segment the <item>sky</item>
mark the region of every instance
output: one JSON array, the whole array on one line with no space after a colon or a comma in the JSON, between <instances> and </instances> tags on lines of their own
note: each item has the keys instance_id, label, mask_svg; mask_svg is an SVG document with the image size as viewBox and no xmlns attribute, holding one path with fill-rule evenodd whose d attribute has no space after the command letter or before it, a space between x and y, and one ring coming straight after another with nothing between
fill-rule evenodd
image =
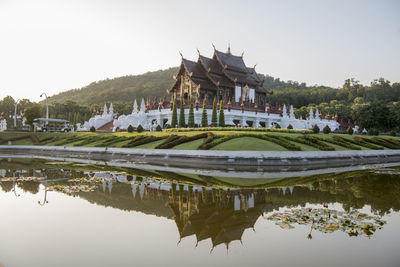
<instances>
[{"instance_id":1,"label":"sky","mask_svg":"<svg viewBox=\"0 0 400 267\"><path fill-rule=\"evenodd\" d=\"M230 43L232 53L239 55L244 51L244 60L249 67L257 64L257 71L286 81L290 80L335 87L341 87L345 79L352 77L367 85L376 78L383 77L392 82L400 82L400 1L379 0L375 1L326 1L322 0L276 1L228 0L176 1L80 0L0 0L0 100L9 94L16 99L28 98L34 101L41 101L40 94L44 92L50 96L69 89L80 88L92 82L127 75L134 75L180 65L180 51L186 59L197 60L197 47L204 56L212 56L214 44L218 50L225 51Z\"/></svg>"}]
</instances>

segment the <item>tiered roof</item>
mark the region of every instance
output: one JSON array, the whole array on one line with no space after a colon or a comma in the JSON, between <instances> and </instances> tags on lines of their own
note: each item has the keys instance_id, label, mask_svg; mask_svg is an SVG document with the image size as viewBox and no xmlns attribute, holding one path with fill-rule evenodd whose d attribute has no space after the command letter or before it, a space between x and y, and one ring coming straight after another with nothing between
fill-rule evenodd
<instances>
[{"instance_id":1,"label":"tiered roof","mask_svg":"<svg viewBox=\"0 0 400 267\"><path fill-rule=\"evenodd\" d=\"M268 93L266 89L262 86L264 82L258 76L254 68L250 68L245 65L243 58L243 56L238 56L232 55L229 47L226 53L219 51L214 48L214 54L212 58L205 57L199 53L199 56L197 62L186 59L182 57L181 67L177 75L181 75L186 72L190 75L190 79L197 85L200 85L200 88L217 90L218 87L233 88L237 85L245 86L246 85L254 89L259 93ZM173 91L176 87L179 81L178 80L169 91Z\"/></svg>"}]
</instances>

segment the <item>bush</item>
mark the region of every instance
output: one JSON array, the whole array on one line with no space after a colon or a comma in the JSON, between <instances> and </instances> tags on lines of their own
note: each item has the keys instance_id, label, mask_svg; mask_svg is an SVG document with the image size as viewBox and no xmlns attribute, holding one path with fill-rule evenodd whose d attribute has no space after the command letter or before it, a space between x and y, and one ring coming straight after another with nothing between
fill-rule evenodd
<instances>
[{"instance_id":1,"label":"bush","mask_svg":"<svg viewBox=\"0 0 400 267\"><path fill-rule=\"evenodd\" d=\"M208 125L207 111L206 108L206 101L204 98L203 103L202 117L201 126L203 127L207 127Z\"/></svg>"},{"instance_id":2,"label":"bush","mask_svg":"<svg viewBox=\"0 0 400 267\"><path fill-rule=\"evenodd\" d=\"M168 124L165 124L164 127L164 129L168 129L172 127Z\"/></svg>"},{"instance_id":3,"label":"bush","mask_svg":"<svg viewBox=\"0 0 400 267\"><path fill-rule=\"evenodd\" d=\"M93 126L90 127L90 132L96 132L96 128Z\"/></svg>"},{"instance_id":4,"label":"bush","mask_svg":"<svg viewBox=\"0 0 400 267\"><path fill-rule=\"evenodd\" d=\"M174 128L177 126L178 122L177 117L177 113L176 100L174 97L173 104L173 108L171 122L171 127Z\"/></svg>"},{"instance_id":5,"label":"bush","mask_svg":"<svg viewBox=\"0 0 400 267\"><path fill-rule=\"evenodd\" d=\"M285 138L291 141L304 144L310 146L311 146L323 151L331 151L335 150L335 148L323 142L317 138L316 137L306 136L300 136L296 138L286 136L283 138Z\"/></svg>"},{"instance_id":6,"label":"bush","mask_svg":"<svg viewBox=\"0 0 400 267\"><path fill-rule=\"evenodd\" d=\"M179 126L180 128L184 128L186 124L185 125L185 120L184 105L184 101L182 97L181 102L180 110L179 119Z\"/></svg>"},{"instance_id":7,"label":"bush","mask_svg":"<svg viewBox=\"0 0 400 267\"><path fill-rule=\"evenodd\" d=\"M208 135L208 133L202 133L197 135L191 136L178 136L178 138L175 137L175 136L172 138L167 138L167 140L161 144L156 147L158 149L168 149L176 146L181 144L197 140L197 139L206 138Z\"/></svg>"},{"instance_id":8,"label":"bush","mask_svg":"<svg viewBox=\"0 0 400 267\"><path fill-rule=\"evenodd\" d=\"M162 127L159 125L158 124L155 130L158 132L162 131Z\"/></svg>"},{"instance_id":9,"label":"bush","mask_svg":"<svg viewBox=\"0 0 400 267\"><path fill-rule=\"evenodd\" d=\"M395 130L391 130L393 131L390 131L390 136L396 136L397 134Z\"/></svg>"},{"instance_id":10,"label":"bush","mask_svg":"<svg viewBox=\"0 0 400 267\"><path fill-rule=\"evenodd\" d=\"M137 132L139 133L143 132L144 128L143 130L143 127L139 124L137 128Z\"/></svg>"},{"instance_id":11,"label":"bush","mask_svg":"<svg viewBox=\"0 0 400 267\"><path fill-rule=\"evenodd\" d=\"M276 124L275 127L275 129L281 129L281 128L280 124Z\"/></svg>"},{"instance_id":12,"label":"bush","mask_svg":"<svg viewBox=\"0 0 400 267\"><path fill-rule=\"evenodd\" d=\"M129 125L127 129L128 132L131 133L135 130L134 129L132 125Z\"/></svg>"},{"instance_id":13,"label":"bush","mask_svg":"<svg viewBox=\"0 0 400 267\"><path fill-rule=\"evenodd\" d=\"M156 141L164 139L165 137L148 136L146 135L139 135L134 138L127 144L122 147L133 147L145 144Z\"/></svg>"},{"instance_id":14,"label":"bush","mask_svg":"<svg viewBox=\"0 0 400 267\"><path fill-rule=\"evenodd\" d=\"M320 127L319 129L318 125L314 125L312 128L313 133L317 134L318 133L320 132Z\"/></svg>"},{"instance_id":15,"label":"bush","mask_svg":"<svg viewBox=\"0 0 400 267\"><path fill-rule=\"evenodd\" d=\"M349 126L346 130L346 133L350 135L352 135L354 132L354 130L350 127Z\"/></svg>"},{"instance_id":16,"label":"bush","mask_svg":"<svg viewBox=\"0 0 400 267\"><path fill-rule=\"evenodd\" d=\"M338 139L334 137L335 138L317 138L325 142L332 143L330 144L335 144L343 147L348 148L352 150L361 150L361 147L355 145L349 142L343 141L345 140Z\"/></svg>"},{"instance_id":17,"label":"bush","mask_svg":"<svg viewBox=\"0 0 400 267\"><path fill-rule=\"evenodd\" d=\"M194 128L195 124L194 114L193 105L193 101L191 96L190 101L190 103L188 119L188 127L190 128Z\"/></svg>"},{"instance_id":18,"label":"bush","mask_svg":"<svg viewBox=\"0 0 400 267\"><path fill-rule=\"evenodd\" d=\"M327 125L323 128L323 133L325 134L329 134L331 131L330 127Z\"/></svg>"},{"instance_id":19,"label":"bush","mask_svg":"<svg viewBox=\"0 0 400 267\"><path fill-rule=\"evenodd\" d=\"M224 111L224 107L222 99L220 102L219 120L219 125L217 126L224 127L225 127L225 122Z\"/></svg>"},{"instance_id":20,"label":"bush","mask_svg":"<svg viewBox=\"0 0 400 267\"><path fill-rule=\"evenodd\" d=\"M370 128L372 129L369 129L368 134L369 135L373 136L372 135L378 136L379 134L379 130L374 128Z\"/></svg>"},{"instance_id":21,"label":"bush","mask_svg":"<svg viewBox=\"0 0 400 267\"><path fill-rule=\"evenodd\" d=\"M290 123L287 127L287 129L291 130L292 128L293 130L293 127Z\"/></svg>"}]
</instances>

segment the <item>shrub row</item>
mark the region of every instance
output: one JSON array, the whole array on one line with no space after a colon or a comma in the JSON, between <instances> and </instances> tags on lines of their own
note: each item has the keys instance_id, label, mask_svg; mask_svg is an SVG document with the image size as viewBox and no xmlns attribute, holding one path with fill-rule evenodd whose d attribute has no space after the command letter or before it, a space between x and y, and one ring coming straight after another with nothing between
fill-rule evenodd
<instances>
[{"instance_id":1,"label":"shrub row","mask_svg":"<svg viewBox=\"0 0 400 267\"><path fill-rule=\"evenodd\" d=\"M193 141L200 139L205 138L208 136L208 133L202 133L197 135L191 136L179 136L179 138L176 138L171 141L167 143L168 137L166 141L156 147L158 149L168 149L176 146L181 144Z\"/></svg>"},{"instance_id":2,"label":"shrub row","mask_svg":"<svg viewBox=\"0 0 400 267\"><path fill-rule=\"evenodd\" d=\"M322 141L327 142L329 143L338 145L352 150L361 150L361 147L355 145L349 142L346 142L346 141L334 138L318 138Z\"/></svg>"},{"instance_id":3,"label":"shrub row","mask_svg":"<svg viewBox=\"0 0 400 267\"><path fill-rule=\"evenodd\" d=\"M210 148L207 148L208 144L219 138L223 137L219 135L219 136L212 134L214 133L209 132L208 131L207 136L204 141L198 148L200 150L206 150Z\"/></svg>"},{"instance_id":4,"label":"shrub row","mask_svg":"<svg viewBox=\"0 0 400 267\"><path fill-rule=\"evenodd\" d=\"M331 151L335 150L335 148L321 141L314 137L310 136L298 136L297 138L289 137L286 136L285 138L291 141L304 144L310 146L311 146L323 151Z\"/></svg>"},{"instance_id":5,"label":"shrub row","mask_svg":"<svg viewBox=\"0 0 400 267\"><path fill-rule=\"evenodd\" d=\"M252 127L204 127L200 128L174 128L166 129L167 132L180 132L201 131L244 131L265 132L274 132L293 133L312 133L312 131L310 130L302 130L282 129L270 128L266 128L258 127L260 128Z\"/></svg>"},{"instance_id":6,"label":"shrub row","mask_svg":"<svg viewBox=\"0 0 400 267\"><path fill-rule=\"evenodd\" d=\"M99 141L99 137L96 135L93 136L85 137L78 139L81 141L72 145L74 146L85 146L91 143L93 143ZM74 142L79 140L76 139L72 141L69 142Z\"/></svg>"},{"instance_id":7,"label":"shrub row","mask_svg":"<svg viewBox=\"0 0 400 267\"><path fill-rule=\"evenodd\" d=\"M260 139L274 143L279 145L289 150L294 151L300 151L301 149L300 147L296 145L289 142L289 141L277 136L267 135L254 134L244 133L238 133L240 134L235 134L223 136L218 138L213 138L215 139L210 142L206 143L204 143L198 148L206 150L232 139L243 137L252 137Z\"/></svg>"},{"instance_id":8,"label":"shrub row","mask_svg":"<svg viewBox=\"0 0 400 267\"><path fill-rule=\"evenodd\" d=\"M113 144L120 142L129 140L129 138L128 137L124 137L110 136L111 137L107 137L106 139L99 143L94 146L97 147L107 147L112 145Z\"/></svg>"},{"instance_id":9,"label":"shrub row","mask_svg":"<svg viewBox=\"0 0 400 267\"><path fill-rule=\"evenodd\" d=\"M398 144L395 140L394 142L388 139L381 138L377 137L375 137L370 139L366 138L365 137L365 141L371 143L388 148L393 149L400 149L400 144Z\"/></svg>"},{"instance_id":10,"label":"shrub row","mask_svg":"<svg viewBox=\"0 0 400 267\"><path fill-rule=\"evenodd\" d=\"M164 139L166 137L159 137L148 135L141 135L134 137L129 143L123 146L124 147L129 147L127 148L134 147L152 142Z\"/></svg>"},{"instance_id":11,"label":"shrub row","mask_svg":"<svg viewBox=\"0 0 400 267\"><path fill-rule=\"evenodd\" d=\"M53 136L48 136L50 137L46 137L42 139L40 139L39 143L36 144L40 145L44 145L51 142L55 141L55 137Z\"/></svg>"},{"instance_id":12,"label":"shrub row","mask_svg":"<svg viewBox=\"0 0 400 267\"><path fill-rule=\"evenodd\" d=\"M369 148L375 150L379 150L384 148L369 143L363 140L365 138L357 137L353 138L355 139L350 139L339 136L335 136L332 138L338 139L336 140L341 140L345 142L347 142L364 147Z\"/></svg>"},{"instance_id":13,"label":"shrub row","mask_svg":"<svg viewBox=\"0 0 400 267\"><path fill-rule=\"evenodd\" d=\"M165 145L171 142L173 142L181 137L177 135L171 135L167 137L165 141L155 147L157 149L158 149L163 145Z\"/></svg>"}]
</instances>

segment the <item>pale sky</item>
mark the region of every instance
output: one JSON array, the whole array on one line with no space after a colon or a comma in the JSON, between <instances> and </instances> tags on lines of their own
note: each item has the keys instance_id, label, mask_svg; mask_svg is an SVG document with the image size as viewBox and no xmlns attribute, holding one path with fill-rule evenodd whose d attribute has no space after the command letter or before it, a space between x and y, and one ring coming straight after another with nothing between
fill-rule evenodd
<instances>
[{"instance_id":1,"label":"pale sky","mask_svg":"<svg viewBox=\"0 0 400 267\"><path fill-rule=\"evenodd\" d=\"M220 50L225 51L229 42L233 53L239 55L244 51L244 60L249 67L257 63L257 71L287 80L305 82L309 85L320 84L336 87L341 86L346 78L353 77L367 85L375 78L383 77L393 82L400 80L400 1L232 1L175 1L71 0L38 0L32 1L0 0L0 99L11 94L15 99L26 98L38 101L42 92L52 95L70 89L83 87L94 81L157 70L179 65L180 61L179 50L188 59L197 60L197 47L204 56L212 56L212 42Z\"/></svg>"}]
</instances>

